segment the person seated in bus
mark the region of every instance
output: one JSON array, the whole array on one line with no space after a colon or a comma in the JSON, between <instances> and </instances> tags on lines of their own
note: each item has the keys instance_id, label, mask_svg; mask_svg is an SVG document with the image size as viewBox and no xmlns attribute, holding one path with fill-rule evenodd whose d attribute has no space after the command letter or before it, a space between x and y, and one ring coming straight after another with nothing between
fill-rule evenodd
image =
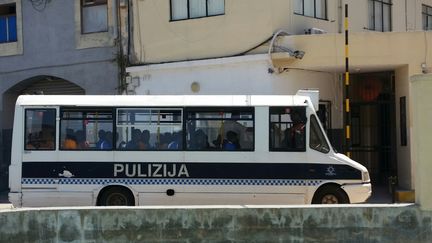
<instances>
[{"instance_id":1,"label":"person seated in bus","mask_svg":"<svg viewBox=\"0 0 432 243\"><path fill-rule=\"evenodd\" d=\"M199 129L192 133L190 143L190 147L191 149L200 150L204 150L209 148L208 138L206 134L200 129Z\"/></svg>"},{"instance_id":2,"label":"person seated in bus","mask_svg":"<svg viewBox=\"0 0 432 243\"><path fill-rule=\"evenodd\" d=\"M112 144L108 141L107 136L107 132L105 132L102 128L98 133L98 137L99 139L96 144L96 148L102 150L108 150L112 148ZM112 134L110 131L110 135L112 138ZM111 140L112 142L112 139Z\"/></svg>"},{"instance_id":3,"label":"person seated in bus","mask_svg":"<svg viewBox=\"0 0 432 243\"><path fill-rule=\"evenodd\" d=\"M291 118L293 122L293 127L291 127L291 132L293 139L293 144L294 148L299 149L305 148L305 119L302 119L302 118L299 112L295 111L294 112L291 116Z\"/></svg>"},{"instance_id":4,"label":"person seated in bus","mask_svg":"<svg viewBox=\"0 0 432 243\"><path fill-rule=\"evenodd\" d=\"M223 149L223 145L226 139L222 139L222 138L221 134L218 134L216 139L212 141L213 144L216 149Z\"/></svg>"},{"instance_id":5,"label":"person seated in bus","mask_svg":"<svg viewBox=\"0 0 432 243\"><path fill-rule=\"evenodd\" d=\"M55 144L54 141L54 133L53 129L43 129L40 133L41 141L40 139L39 149L54 149Z\"/></svg>"},{"instance_id":6,"label":"person seated in bus","mask_svg":"<svg viewBox=\"0 0 432 243\"><path fill-rule=\"evenodd\" d=\"M157 144L157 148L160 150L164 150L168 149L168 144L170 143L172 135L171 134L171 133L166 132L168 133L164 133L160 134L158 143Z\"/></svg>"},{"instance_id":7,"label":"person seated in bus","mask_svg":"<svg viewBox=\"0 0 432 243\"><path fill-rule=\"evenodd\" d=\"M25 149L28 150L33 150L37 148L31 143L33 142L29 142L28 144L27 142Z\"/></svg>"},{"instance_id":8,"label":"person seated in bus","mask_svg":"<svg viewBox=\"0 0 432 243\"><path fill-rule=\"evenodd\" d=\"M32 133L29 133L27 137L27 141L28 141L26 144L26 149L31 150L36 149L37 147L35 142L35 138L34 140Z\"/></svg>"},{"instance_id":9,"label":"person seated in bus","mask_svg":"<svg viewBox=\"0 0 432 243\"><path fill-rule=\"evenodd\" d=\"M105 137L106 143L103 147L105 148L103 149L111 150L113 147L113 133L111 131L107 131Z\"/></svg>"},{"instance_id":10,"label":"person seated in bus","mask_svg":"<svg viewBox=\"0 0 432 243\"><path fill-rule=\"evenodd\" d=\"M63 145L63 149L68 150L76 150L78 147L76 136L74 133L75 132L71 129L67 129L66 134L65 141L64 139Z\"/></svg>"},{"instance_id":11,"label":"person seated in bus","mask_svg":"<svg viewBox=\"0 0 432 243\"><path fill-rule=\"evenodd\" d=\"M168 149L173 150L179 150L181 147L181 141L182 135L181 137L181 132L174 132L172 136L172 140L168 145Z\"/></svg>"},{"instance_id":12,"label":"person seated in bus","mask_svg":"<svg viewBox=\"0 0 432 243\"><path fill-rule=\"evenodd\" d=\"M139 148L139 144L141 137L141 131L138 129L134 129L132 132L131 140L126 144L126 149L131 150L138 150Z\"/></svg>"},{"instance_id":13,"label":"person seated in bus","mask_svg":"<svg viewBox=\"0 0 432 243\"><path fill-rule=\"evenodd\" d=\"M291 130L290 128L286 128L283 132L283 136L284 136L280 144L280 147L283 148L291 148L292 146L292 141ZM280 130L274 133L276 134L280 134Z\"/></svg>"},{"instance_id":14,"label":"person seated in bus","mask_svg":"<svg viewBox=\"0 0 432 243\"><path fill-rule=\"evenodd\" d=\"M231 151L240 149L239 138L238 140L238 135L237 133L232 131L228 131L226 134L226 138L227 138L224 142L223 149L225 150L229 150Z\"/></svg>"},{"instance_id":15,"label":"person seated in bus","mask_svg":"<svg viewBox=\"0 0 432 243\"><path fill-rule=\"evenodd\" d=\"M85 150L89 148L89 143L86 139L86 138L85 134L83 130L78 130L76 133L77 143L78 149L80 149Z\"/></svg>"},{"instance_id":16,"label":"person seated in bus","mask_svg":"<svg viewBox=\"0 0 432 243\"><path fill-rule=\"evenodd\" d=\"M116 143L118 143L117 147L119 150L123 150L126 149L126 142L122 140L122 141L119 142L118 140L120 139L120 136L118 131L116 134Z\"/></svg>"},{"instance_id":17,"label":"person seated in bus","mask_svg":"<svg viewBox=\"0 0 432 243\"><path fill-rule=\"evenodd\" d=\"M286 129L284 132L284 138L282 143L284 147L294 149L304 149L305 147L305 126L304 119L302 119L300 114L296 111L294 110L291 114L291 119L293 124L291 128Z\"/></svg>"},{"instance_id":18,"label":"person seated in bus","mask_svg":"<svg viewBox=\"0 0 432 243\"><path fill-rule=\"evenodd\" d=\"M150 138L150 134L149 130L143 130L141 134L140 135L140 140L138 142L138 149L141 150L147 150L151 149L151 147L149 142Z\"/></svg>"}]
</instances>

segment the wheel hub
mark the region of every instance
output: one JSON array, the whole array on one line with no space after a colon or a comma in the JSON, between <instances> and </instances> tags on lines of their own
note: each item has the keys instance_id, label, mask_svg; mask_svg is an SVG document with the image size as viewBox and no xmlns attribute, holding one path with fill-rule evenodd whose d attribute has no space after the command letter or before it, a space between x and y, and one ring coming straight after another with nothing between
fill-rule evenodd
<instances>
[{"instance_id":1,"label":"wheel hub","mask_svg":"<svg viewBox=\"0 0 432 243\"><path fill-rule=\"evenodd\" d=\"M112 206L124 206L128 205L128 201L124 194L118 193L113 193L109 195L106 201L107 201L107 205Z\"/></svg>"},{"instance_id":2,"label":"wheel hub","mask_svg":"<svg viewBox=\"0 0 432 243\"><path fill-rule=\"evenodd\" d=\"M339 203L338 199L335 195L329 194L325 195L322 199L322 204L337 204Z\"/></svg>"}]
</instances>

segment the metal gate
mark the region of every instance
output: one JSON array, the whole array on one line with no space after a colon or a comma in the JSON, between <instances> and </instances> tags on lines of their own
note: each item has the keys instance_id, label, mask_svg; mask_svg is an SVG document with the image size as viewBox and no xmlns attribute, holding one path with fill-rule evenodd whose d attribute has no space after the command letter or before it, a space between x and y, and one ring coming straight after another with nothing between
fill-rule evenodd
<instances>
[{"instance_id":1,"label":"metal gate","mask_svg":"<svg viewBox=\"0 0 432 243\"><path fill-rule=\"evenodd\" d=\"M349 90L351 99L351 125L352 129L351 138L351 147L346 149L352 152L352 158L366 166L371 174L372 183L377 184L386 184L389 177L397 174L396 141L395 102L394 75L391 71L390 72L374 73L352 75L352 85Z\"/></svg>"}]
</instances>

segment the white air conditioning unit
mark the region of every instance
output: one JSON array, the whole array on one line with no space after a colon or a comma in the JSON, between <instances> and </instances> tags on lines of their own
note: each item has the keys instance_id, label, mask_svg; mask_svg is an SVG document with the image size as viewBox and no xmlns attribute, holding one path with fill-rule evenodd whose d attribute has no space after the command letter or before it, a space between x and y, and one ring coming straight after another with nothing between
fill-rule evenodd
<instances>
[{"instance_id":1,"label":"white air conditioning unit","mask_svg":"<svg viewBox=\"0 0 432 243\"><path fill-rule=\"evenodd\" d=\"M318 28L310 28L305 30L305 34L323 34L327 33L326 31Z\"/></svg>"}]
</instances>

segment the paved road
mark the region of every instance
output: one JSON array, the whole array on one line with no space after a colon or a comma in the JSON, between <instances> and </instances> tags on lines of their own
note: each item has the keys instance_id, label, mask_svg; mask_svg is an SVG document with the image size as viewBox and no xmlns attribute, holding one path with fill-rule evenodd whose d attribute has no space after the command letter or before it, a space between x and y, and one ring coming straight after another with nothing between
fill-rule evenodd
<instances>
[{"instance_id":1,"label":"paved road","mask_svg":"<svg viewBox=\"0 0 432 243\"><path fill-rule=\"evenodd\" d=\"M388 186L373 186L372 191L372 196L368 199L366 203L379 204L383 204L392 203L392 197L390 192L389 194L389 191Z\"/></svg>"}]
</instances>

